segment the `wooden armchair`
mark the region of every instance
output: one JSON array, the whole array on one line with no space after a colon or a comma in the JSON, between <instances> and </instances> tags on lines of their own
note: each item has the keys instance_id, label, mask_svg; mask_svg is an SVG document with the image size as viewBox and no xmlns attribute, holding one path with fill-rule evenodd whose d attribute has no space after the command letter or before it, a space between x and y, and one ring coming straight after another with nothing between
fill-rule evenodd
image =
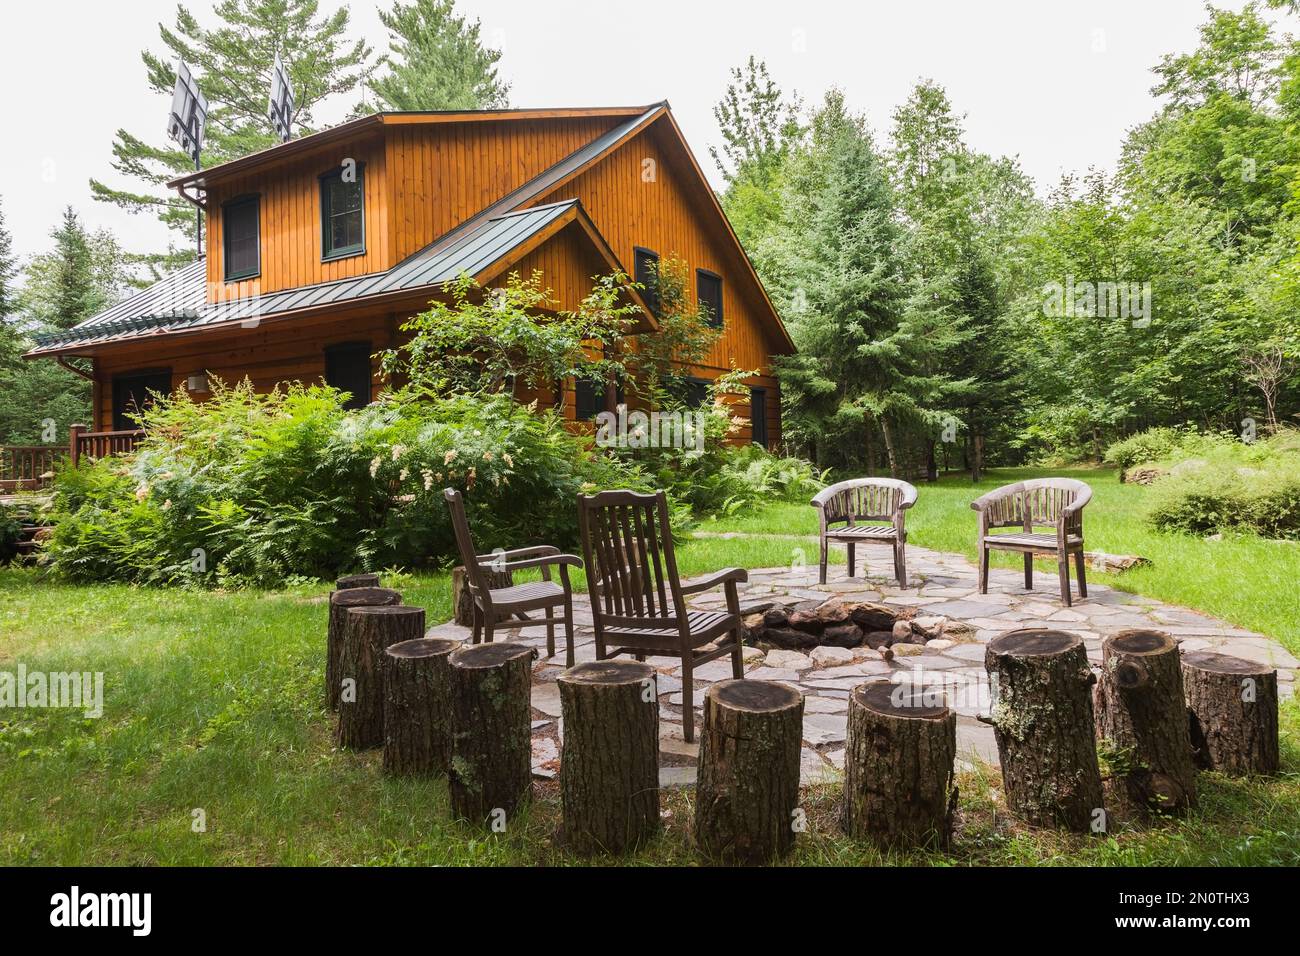
<instances>
[{"instance_id":1,"label":"wooden armchair","mask_svg":"<svg viewBox=\"0 0 1300 956\"><path fill-rule=\"evenodd\" d=\"M466 571L466 586L473 600L474 610L472 643L493 642L496 623L513 615L544 609L548 657L555 654L555 623L563 623L566 643L566 666L574 666L572 595L569 567L583 568L582 560L576 556L560 553L557 547L542 545L477 555L467 520L461 491L449 488L444 490L461 559ZM498 573L536 567L540 569L543 581L492 588L492 580L485 570ZM551 579L551 566L558 566L560 579L559 585ZM555 618L556 608L563 608L563 617Z\"/></svg>"},{"instance_id":2,"label":"wooden armchair","mask_svg":"<svg viewBox=\"0 0 1300 956\"><path fill-rule=\"evenodd\" d=\"M1082 511L1093 494L1086 483L1065 477L1028 480L995 489L972 502L971 507L979 513L980 593L987 593L990 549L1023 552L1025 589L1033 588L1033 555L1037 552L1056 553L1062 600L1067 607L1072 604L1069 576L1069 556L1074 555L1080 597L1087 597L1085 569ZM992 534L992 529L1014 527L1016 532ZM1053 533L1035 533L1035 527L1053 527Z\"/></svg>"},{"instance_id":3,"label":"wooden armchair","mask_svg":"<svg viewBox=\"0 0 1300 956\"><path fill-rule=\"evenodd\" d=\"M858 543L887 545L893 548L895 576L900 587L907 587L905 552L905 511L917 501L917 489L909 483L893 479L868 477L843 481L824 488L810 502L819 511L820 525L819 582L825 585L827 577L828 544L832 540L847 544L848 576L855 575L855 550ZM862 524L862 522L886 522L890 524ZM840 529L831 526L844 523Z\"/></svg>"},{"instance_id":4,"label":"wooden armchair","mask_svg":"<svg viewBox=\"0 0 1300 956\"><path fill-rule=\"evenodd\" d=\"M693 741L693 671L696 666L730 653L734 678L743 678L742 655L743 627L736 584L749 579L744 569L730 567L688 587L680 584L674 553L665 493L646 494L629 491L607 491L579 497L579 522L594 621L597 660L628 653L643 661L646 656L672 656L681 660L683 695L683 730L686 741ZM727 611L689 611L685 596L718 587L725 585ZM730 642L720 640L730 633Z\"/></svg>"}]
</instances>

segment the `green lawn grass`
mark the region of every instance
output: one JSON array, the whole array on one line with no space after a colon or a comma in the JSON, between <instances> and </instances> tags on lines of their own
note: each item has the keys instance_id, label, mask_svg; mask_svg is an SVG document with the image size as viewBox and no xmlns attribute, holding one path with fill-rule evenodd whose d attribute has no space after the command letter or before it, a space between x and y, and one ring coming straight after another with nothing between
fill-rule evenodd
<instances>
[{"instance_id":1,"label":"green lawn grass","mask_svg":"<svg viewBox=\"0 0 1300 956\"><path fill-rule=\"evenodd\" d=\"M577 862L553 844L559 813L554 785L540 785L534 805L499 835L487 835L449 819L445 782L386 781L376 755L335 751L320 689L326 587L275 593L204 593L58 584L29 571L0 570L0 670L104 671L106 707L98 720L65 709L0 710L0 864L568 864ZM1283 708L1283 776L1269 781L1239 781L1203 774L1201 807L1188 819L1145 828L1126 825L1104 840L1029 831L1014 824L993 794L1001 786L996 774L981 769L961 774L961 823L952 851L885 858L840 836L834 821L838 787L815 788L804 795L811 829L801 837L791 864L953 863L1143 865L1299 864L1300 860L1300 709L1292 702ZM1296 644L1295 551L1255 541L1205 542L1152 535L1137 524L1142 490L1119 486L1109 472L1087 474L1099 493L1086 521L1090 547L1148 554L1156 567L1112 583L1218 614ZM916 544L972 553L971 485L951 479L925 488L909 521ZM682 543L678 559L686 575L734 564L751 567L789 564L793 542L786 538L703 538ZM666 833L650 847L617 863L694 863L690 842L691 793L677 790L665 793ZM794 535L815 530L808 506L775 505L704 528ZM399 582L407 603L426 606L431 622L450 617L447 574L421 574ZM202 811L206 830L195 832L195 811ZM991 476L987 486L1012 478L1011 472Z\"/></svg>"}]
</instances>

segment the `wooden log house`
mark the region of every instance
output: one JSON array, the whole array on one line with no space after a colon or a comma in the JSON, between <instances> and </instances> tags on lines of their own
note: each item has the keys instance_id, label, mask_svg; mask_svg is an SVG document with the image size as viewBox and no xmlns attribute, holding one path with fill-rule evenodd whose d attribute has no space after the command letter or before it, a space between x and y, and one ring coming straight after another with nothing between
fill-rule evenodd
<instances>
[{"instance_id":1,"label":"wooden log house","mask_svg":"<svg viewBox=\"0 0 1300 956\"><path fill-rule=\"evenodd\" d=\"M596 275L618 270L643 281L656 259L676 256L690 268L689 294L707 302L723 333L705 363L687 370L696 388L734 367L761 371L732 412L744 422L735 438L771 446L780 440L780 396L771 356L792 353L792 342L665 102L646 107L547 109L374 114L173 180L169 185L204 212L207 255L74 328L40 340L28 358L89 358L94 385L94 432L134 428L129 413L151 393L184 388L201 400L215 378L231 384L247 377L259 391L292 381L325 382L350 392L357 407L373 400L382 386L376 353L400 342L400 324L442 294L442 284L465 271L486 285L539 269L558 309L575 309ZM613 390L568 380L549 392L517 396L559 406L569 420L590 419L609 406ZM639 295L641 334L655 334L654 302Z\"/></svg>"}]
</instances>

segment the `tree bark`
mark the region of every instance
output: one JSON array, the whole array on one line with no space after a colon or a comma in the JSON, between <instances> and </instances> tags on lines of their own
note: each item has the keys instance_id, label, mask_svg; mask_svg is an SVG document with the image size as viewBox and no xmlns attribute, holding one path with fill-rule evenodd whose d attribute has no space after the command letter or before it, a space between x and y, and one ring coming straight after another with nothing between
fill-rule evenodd
<instances>
[{"instance_id":1,"label":"tree bark","mask_svg":"<svg viewBox=\"0 0 1300 956\"><path fill-rule=\"evenodd\" d=\"M473 627L473 600L466 583L466 571L463 565L452 568L452 599L455 623L468 627ZM490 587L497 588L510 587L513 583L513 574L509 571L498 572L485 569L484 573L488 577Z\"/></svg>"},{"instance_id":2,"label":"tree bark","mask_svg":"<svg viewBox=\"0 0 1300 956\"><path fill-rule=\"evenodd\" d=\"M1101 676L1094 693L1096 736L1114 750L1115 781L1126 799L1137 807L1153 813L1181 813L1196 804L1195 774L1177 643L1169 634L1150 630L1123 630L1103 640Z\"/></svg>"},{"instance_id":3,"label":"tree bark","mask_svg":"<svg viewBox=\"0 0 1300 956\"><path fill-rule=\"evenodd\" d=\"M934 482L938 480L938 465L935 453L936 442L932 439L928 439L926 445L926 478L927 482Z\"/></svg>"},{"instance_id":4,"label":"tree bark","mask_svg":"<svg viewBox=\"0 0 1300 956\"><path fill-rule=\"evenodd\" d=\"M650 839L660 828L658 766L658 705L654 670L647 664L629 660L608 660L578 664L558 677L564 729L560 772L564 843L577 853L620 853Z\"/></svg>"},{"instance_id":5,"label":"tree bark","mask_svg":"<svg viewBox=\"0 0 1300 956\"><path fill-rule=\"evenodd\" d=\"M985 667L995 682L995 700L989 721L994 727L1008 804L1011 810L1031 825L1085 832L1104 824L1103 793L1094 738L1094 720L1090 688L1093 681L1083 642L1077 635L1061 631L1026 629L1009 632L991 641L986 650Z\"/></svg>"},{"instance_id":6,"label":"tree bark","mask_svg":"<svg viewBox=\"0 0 1300 956\"><path fill-rule=\"evenodd\" d=\"M956 714L946 706L932 702L926 692L914 692L890 681L861 684L850 694L842 819L843 830L854 838L866 840L883 849L929 846L948 847L958 795L954 775L956 748Z\"/></svg>"},{"instance_id":7,"label":"tree bark","mask_svg":"<svg viewBox=\"0 0 1300 956\"><path fill-rule=\"evenodd\" d=\"M327 707L335 712L339 705L340 683L339 666L348 612L351 608L367 606L393 606L401 604L401 594L394 590L371 587L338 590L331 593L328 624L325 675L325 696Z\"/></svg>"},{"instance_id":8,"label":"tree bark","mask_svg":"<svg viewBox=\"0 0 1300 956\"><path fill-rule=\"evenodd\" d=\"M796 689L780 683L739 679L714 683L706 693L696 792L695 836L698 847L711 859L753 864L769 862L787 853L794 844L802 738L803 697Z\"/></svg>"},{"instance_id":9,"label":"tree bark","mask_svg":"<svg viewBox=\"0 0 1300 956\"><path fill-rule=\"evenodd\" d=\"M387 648L383 660L384 708L384 736L383 771L390 776L426 776L447 773L450 765L450 654L462 646L460 641L419 638L395 644Z\"/></svg>"},{"instance_id":10,"label":"tree bark","mask_svg":"<svg viewBox=\"0 0 1300 956\"><path fill-rule=\"evenodd\" d=\"M391 645L422 638L425 630L425 613L422 608L403 606L349 608L340 658L338 676L341 689L336 740L340 746L358 750L380 747L384 744L384 692L382 671L384 651Z\"/></svg>"},{"instance_id":11,"label":"tree bark","mask_svg":"<svg viewBox=\"0 0 1300 956\"><path fill-rule=\"evenodd\" d=\"M379 575L372 573L364 573L337 578L335 586L336 590L344 590L356 588L379 587Z\"/></svg>"},{"instance_id":12,"label":"tree bark","mask_svg":"<svg viewBox=\"0 0 1300 956\"><path fill-rule=\"evenodd\" d=\"M1276 671L1268 666L1218 653L1199 651L1182 655L1182 673L1188 710L1190 740L1198 767L1237 776L1277 774L1279 767L1278 692Z\"/></svg>"},{"instance_id":13,"label":"tree bark","mask_svg":"<svg viewBox=\"0 0 1300 956\"><path fill-rule=\"evenodd\" d=\"M450 655L450 677L452 738L449 786L453 815L504 833L517 809L528 800L531 790L531 664L537 655L533 649L523 645L502 642L461 648Z\"/></svg>"},{"instance_id":14,"label":"tree bark","mask_svg":"<svg viewBox=\"0 0 1300 956\"><path fill-rule=\"evenodd\" d=\"M887 418L882 415L879 420L887 455L889 469L891 477L897 479L899 475L899 469L893 433Z\"/></svg>"}]
</instances>

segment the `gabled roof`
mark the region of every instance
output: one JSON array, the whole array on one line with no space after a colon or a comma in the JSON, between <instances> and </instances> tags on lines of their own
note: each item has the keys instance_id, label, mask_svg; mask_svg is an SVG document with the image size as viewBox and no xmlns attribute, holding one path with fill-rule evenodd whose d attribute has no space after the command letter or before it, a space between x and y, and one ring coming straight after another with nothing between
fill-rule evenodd
<instances>
[{"instance_id":1,"label":"gabled roof","mask_svg":"<svg viewBox=\"0 0 1300 956\"><path fill-rule=\"evenodd\" d=\"M340 305L358 300L435 288L465 273L486 282L567 225L576 222L611 269L621 268L577 200L506 212L461 225L449 241L439 240L388 271L214 303L206 303L206 272L201 259L70 330L39 337L32 355L166 332L177 332L278 316L328 305ZM636 302L649 314L639 296Z\"/></svg>"},{"instance_id":2,"label":"gabled roof","mask_svg":"<svg viewBox=\"0 0 1300 956\"><path fill-rule=\"evenodd\" d=\"M659 119L666 121L672 141L692 170L695 190L715 213L779 338L792 353L795 346L664 100L647 107L602 109L500 110L437 113L378 113L170 181L174 188L202 187L209 178L226 176L382 123L426 123L603 116L623 118L622 122L537 175L387 271L216 303L206 303L206 277L202 259L70 330L41 337L29 357L70 351L91 345L154 333L176 332L293 313L348 302L366 301L438 286L466 271L482 282L494 277L488 255L513 261L574 220L611 268L627 273L577 200L534 206ZM648 327L654 328L653 316L641 295L633 294Z\"/></svg>"}]
</instances>

